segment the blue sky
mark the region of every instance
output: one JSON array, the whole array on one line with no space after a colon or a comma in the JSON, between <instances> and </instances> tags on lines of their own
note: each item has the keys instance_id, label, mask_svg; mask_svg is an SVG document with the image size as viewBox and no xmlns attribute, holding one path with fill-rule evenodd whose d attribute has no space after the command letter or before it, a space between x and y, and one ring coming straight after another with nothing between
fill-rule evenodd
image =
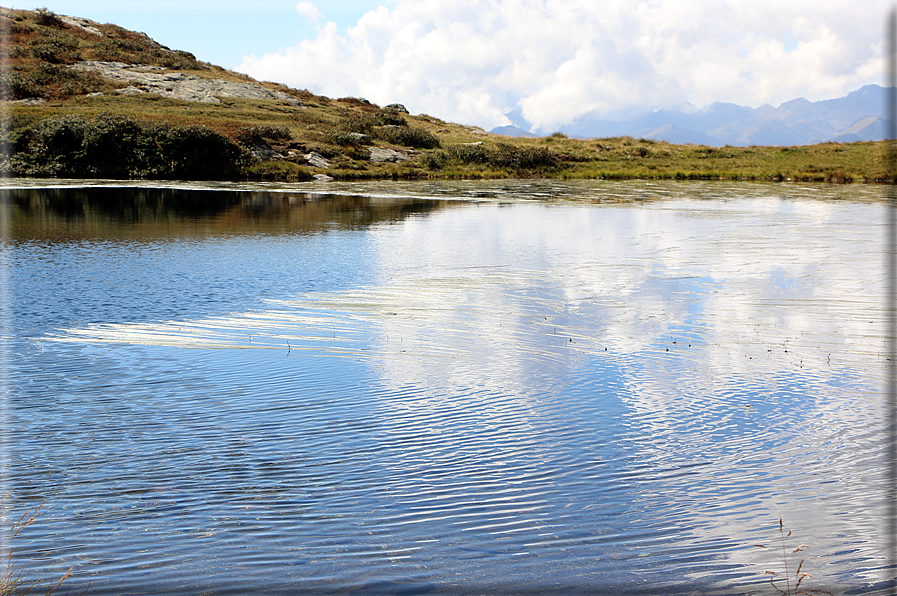
<instances>
[{"instance_id":1,"label":"blue sky","mask_svg":"<svg viewBox=\"0 0 897 596\"><path fill-rule=\"evenodd\" d=\"M222 0L47 0L43 5L50 10L144 32L167 47L193 52L199 59L265 79L333 97L360 96L382 105L400 101L412 112L489 128L510 123L507 113L516 109L535 131L550 132L585 115L617 116L627 111L682 107L697 109L718 101L756 107L765 103L776 105L800 97L814 101L842 96L866 84L882 82L884 22L889 0L683 0L258 0L249 2ZM34 9L32 5L11 4L15 8Z\"/></svg>"},{"instance_id":2,"label":"blue sky","mask_svg":"<svg viewBox=\"0 0 897 596\"><path fill-rule=\"evenodd\" d=\"M2 5L29 10L42 6L59 14L83 17L102 23L111 23L130 29L144 32L163 45L192 52L200 59L234 70L247 55L272 52L295 45L305 37L316 35L316 29L297 9L298 2L294 0L162 0L46 0L24 4L16 2ZM331 0L316 3L326 20L335 22L342 31L355 24L363 14L379 5L390 6L390 2L373 2L369 0Z\"/></svg>"}]
</instances>

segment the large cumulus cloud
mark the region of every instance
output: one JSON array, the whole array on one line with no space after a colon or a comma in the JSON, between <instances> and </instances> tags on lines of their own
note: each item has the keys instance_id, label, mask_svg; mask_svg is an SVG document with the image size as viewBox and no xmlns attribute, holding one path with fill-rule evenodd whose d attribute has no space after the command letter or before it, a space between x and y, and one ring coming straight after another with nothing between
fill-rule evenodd
<instances>
[{"instance_id":1,"label":"large cumulus cloud","mask_svg":"<svg viewBox=\"0 0 897 596\"><path fill-rule=\"evenodd\" d=\"M323 17L315 37L273 53L245 58L238 69L257 78L278 81L330 96L363 96L379 104L401 101L413 111L489 128L510 123L505 113L517 108L535 128L548 132L588 112L612 115L633 108L657 108L686 103L701 105L723 100L745 105L776 104L798 97L816 100L839 96L868 83L881 82L884 18L889 5L883 0L852 1L768 0L720 0L711 4L698 0L633 1L615 0L397 0L392 8L379 7L366 13L343 34L327 17L326 5L318 3ZM296 8L306 17L318 8L304 0Z\"/></svg>"}]
</instances>

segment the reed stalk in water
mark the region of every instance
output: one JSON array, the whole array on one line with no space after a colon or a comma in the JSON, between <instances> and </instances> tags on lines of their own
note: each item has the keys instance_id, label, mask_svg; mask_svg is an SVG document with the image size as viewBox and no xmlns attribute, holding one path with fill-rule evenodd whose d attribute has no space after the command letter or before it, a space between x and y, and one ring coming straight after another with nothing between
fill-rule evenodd
<instances>
[{"instance_id":1,"label":"reed stalk in water","mask_svg":"<svg viewBox=\"0 0 897 596\"><path fill-rule=\"evenodd\" d=\"M814 577L809 573L802 570L806 559L801 559L792 575L789 569L789 558L795 554L809 548L809 545L801 544L789 552L785 543L786 538L790 538L793 533L789 530L785 535L783 521L780 516L779 524L780 539L784 572L766 571L764 575L769 575L771 585L778 593L792 596L800 594L809 595L825 594L832 596L830 592L820 589L800 588L805 579ZM769 550L767 546L759 544L753 546ZM783 582L785 590L781 588Z\"/></svg>"}]
</instances>

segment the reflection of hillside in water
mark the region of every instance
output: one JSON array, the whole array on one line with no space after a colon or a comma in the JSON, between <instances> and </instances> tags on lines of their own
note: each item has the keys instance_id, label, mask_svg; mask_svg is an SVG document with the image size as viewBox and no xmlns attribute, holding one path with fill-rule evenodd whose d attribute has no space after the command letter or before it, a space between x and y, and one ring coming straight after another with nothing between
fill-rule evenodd
<instances>
[{"instance_id":1,"label":"reflection of hillside in water","mask_svg":"<svg viewBox=\"0 0 897 596\"><path fill-rule=\"evenodd\" d=\"M399 221L412 214L431 212L445 207L445 202L413 198L378 198L303 192L203 190L160 188L87 187L83 188L24 188L8 190L10 203L14 206L11 231L14 238L27 240L98 238L166 238L172 235L194 237L263 233L268 234L304 234L339 229L355 229L384 222Z\"/></svg>"},{"instance_id":2,"label":"reflection of hillside in water","mask_svg":"<svg viewBox=\"0 0 897 596\"><path fill-rule=\"evenodd\" d=\"M275 262L303 250L312 256L260 278L259 256L269 238L224 243L235 282L259 294L228 309L210 310L205 295L185 312L132 319L127 310L52 329L35 338L36 351L67 354L62 342L202 348L198 355L172 350L138 352L203 363L210 379L222 376L225 395L258 419L281 420L291 435L338 456L341 475L320 458L312 464L341 486L313 506L320 519L342 519L353 537L361 526L374 530L347 548L364 553L401 547L415 567L443 560L467 577L507 572L496 557L526 555L534 574L590 581L618 562L654 582L648 571L706 581L709 561L724 572L720 592L763 593L743 585L769 568L769 560L751 544L768 542L770 526L781 514L813 548L812 570L829 579L851 571L845 584L874 579L878 563L879 445L875 424L885 364L881 358L884 280L877 267L887 213L867 190L816 186L808 196L773 197L764 185L647 185L618 193L612 204L571 187L550 202L531 199L564 188L555 182L458 183L440 188L446 200L479 193L474 201L353 234L298 237L266 249ZM288 199L233 204L215 216L251 222L247 229L296 229ZM332 209L331 220L350 227L386 199L303 206ZM340 264L321 272L322 283L281 290L284 278L305 276L308 263L336 255ZM365 275L337 286L332 272L344 266ZM249 253L252 267L233 268L229 256ZM129 349L109 349L111 357L128 359ZM309 240L332 240L319 252ZM203 263L192 245L184 257ZM332 403L352 405L344 410L327 410ZM340 386L343 374L355 385Z\"/></svg>"}]
</instances>

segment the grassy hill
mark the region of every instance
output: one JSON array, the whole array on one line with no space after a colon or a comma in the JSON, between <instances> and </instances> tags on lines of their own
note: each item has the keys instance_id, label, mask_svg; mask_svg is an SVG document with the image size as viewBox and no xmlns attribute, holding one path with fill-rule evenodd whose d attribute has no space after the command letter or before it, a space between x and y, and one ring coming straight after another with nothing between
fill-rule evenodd
<instances>
[{"instance_id":1,"label":"grassy hill","mask_svg":"<svg viewBox=\"0 0 897 596\"><path fill-rule=\"evenodd\" d=\"M0 169L13 176L50 176L84 178L142 178L307 180L320 173L339 179L400 178L552 177L591 178L766 179L812 181L887 181L883 142L832 143L790 147L706 147L630 138L570 139L559 133L544 138L514 138L488 134L480 128L445 122L427 114L410 115L400 104L381 107L360 98L329 98L251 78L198 60L188 52L166 48L145 35L113 25L62 16L45 10L29 11L1 8L0 19L9 48L8 66L2 74L3 142L12 150ZM177 96L177 85L202 86L203 81L216 88L235 88L237 96L223 92L205 102ZM122 76L156 77L158 84L113 77L95 63L115 63ZM264 90L268 97L240 96L240 90Z\"/></svg>"}]
</instances>

